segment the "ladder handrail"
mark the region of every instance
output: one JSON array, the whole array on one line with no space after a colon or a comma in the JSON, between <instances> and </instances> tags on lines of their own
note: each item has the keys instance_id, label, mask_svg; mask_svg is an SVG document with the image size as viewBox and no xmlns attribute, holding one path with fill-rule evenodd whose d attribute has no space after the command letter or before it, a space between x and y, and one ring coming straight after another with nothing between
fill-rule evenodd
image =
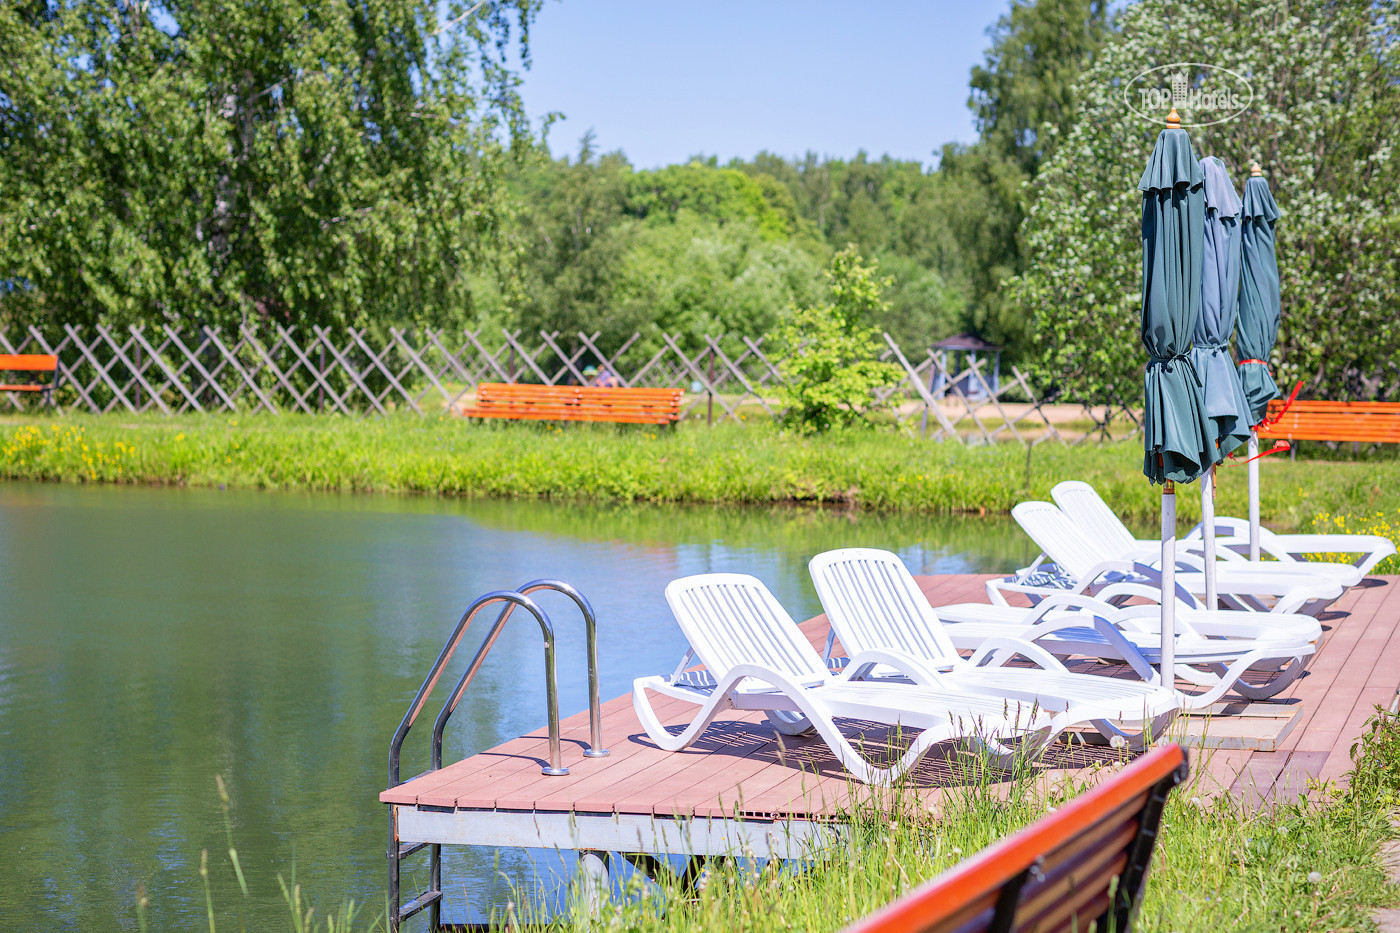
<instances>
[{"instance_id":1,"label":"ladder handrail","mask_svg":"<svg viewBox=\"0 0 1400 933\"><path fill-rule=\"evenodd\" d=\"M596 616L588 600L575 588L566 582L549 579L539 579L526 584L515 591L524 597L541 590L551 590L569 597L578 607L584 619L589 693L590 747L583 752L586 757L598 758L609 756L609 751L603 747L601 732L600 690L598 672L596 636ZM442 768L443 735L448 721L517 604L509 600L451 694L445 702L435 722L432 743L431 771ZM551 764L556 770L545 769L546 774L567 773L555 758ZM557 700L551 699L552 723L557 723Z\"/></svg>"},{"instance_id":2,"label":"ladder handrail","mask_svg":"<svg viewBox=\"0 0 1400 933\"><path fill-rule=\"evenodd\" d=\"M391 742L389 761L389 788L399 785L399 759L403 742L445 667L455 651L465 631L477 613L488 604L502 602L524 607L539 623L545 642L546 692L549 720L550 764L542 770L547 774L568 774L562 766L559 732L559 721L555 667L553 627L544 612L527 596L520 592L500 590L487 593L473 602L462 616L408 709ZM506 611L498 619L468 671L473 675L510 612ZM465 682L459 682L456 697L465 687Z\"/></svg>"}]
</instances>

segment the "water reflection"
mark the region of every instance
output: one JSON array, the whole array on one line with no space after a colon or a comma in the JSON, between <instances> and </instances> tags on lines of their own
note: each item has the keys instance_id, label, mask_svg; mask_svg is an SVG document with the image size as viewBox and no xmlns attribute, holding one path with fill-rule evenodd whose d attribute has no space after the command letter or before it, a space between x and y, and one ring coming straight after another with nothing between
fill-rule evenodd
<instances>
[{"instance_id":1,"label":"water reflection","mask_svg":"<svg viewBox=\"0 0 1400 933\"><path fill-rule=\"evenodd\" d=\"M198 873L201 849L209 850L214 900L222 928L263 928L285 922L276 876L295 877L322 910L351 898L382 910L386 816L375 797L384 784L388 739L451 626L474 596L541 577L558 577L579 586L598 609L603 697L624 693L635 676L670 670L684 648L661 591L674 576L707 571L742 571L760 576L799 620L818 611L804 565L813 553L840 545L892 547L917 573L1006 570L1035 555L1008 521L888 517L802 510L737 510L158 489L0 485L0 819L6 843L0 850L0 930L134 929L137 884L149 892L151 929L195 928L206 923ZM447 756L462 757L544 724L539 631L514 622L503 634L448 733ZM586 706L582 625L559 604L557 619L561 707L567 714ZM242 898L231 869L214 775L223 774L233 797L232 829L253 896ZM405 775L424 767L429 717L406 749ZM492 876L491 853L472 853L454 863L476 879ZM489 889L476 888L473 902L489 901Z\"/></svg>"}]
</instances>

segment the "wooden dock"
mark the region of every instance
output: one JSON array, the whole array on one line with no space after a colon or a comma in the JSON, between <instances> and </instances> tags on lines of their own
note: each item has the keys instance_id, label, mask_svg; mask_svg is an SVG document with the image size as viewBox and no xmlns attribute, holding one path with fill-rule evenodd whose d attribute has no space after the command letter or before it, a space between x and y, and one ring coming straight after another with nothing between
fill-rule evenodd
<instances>
[{"instance_id":1,"label":"wooden dock","mask_svg":"<svg viewBox=\"0 0 1400 933\"><path fill-rule=\"evenodd\" d=\"M393 808L401 843L535 847L647 854L718 855L749 851L759 857L795 857L821 841L835 815L866 789L852 783L820 739L783 737L763 723L761 714L727 713L688 751L662 752L651 743L634 713L630 693L603 704L603 737L610 757L584 758L589 724L584 712L562 722L566 776L542 776L549 746L543 729L384 791L379 799ZM1400 577L1378 577L1351 590L1322 617L1325 641L1307 673L1265 708L1294 712L1273 750L1219 748L1196 751L1192 769L1203 778L1198 793L1234 792L1253 802L1303 792L1310 780L1341 779L1350 768L1349 750L1376 705L1391 706L1400 683ZM933 605L984 600L985 575L919 577L920 584ZM1039 765L1049 778L1115 759L1119 753L1094 747L1057 744ZM912 776L931 804L961 777L949 759L930 754ZM666 723L687 723L695 706L654 697ZM824 616L803 623L804 631L820 651L829 632ZM887 740L884 726L853 724L872 749ZM1251 704L1223 705L1220 727Z\"/></svg>"}]
</instances>

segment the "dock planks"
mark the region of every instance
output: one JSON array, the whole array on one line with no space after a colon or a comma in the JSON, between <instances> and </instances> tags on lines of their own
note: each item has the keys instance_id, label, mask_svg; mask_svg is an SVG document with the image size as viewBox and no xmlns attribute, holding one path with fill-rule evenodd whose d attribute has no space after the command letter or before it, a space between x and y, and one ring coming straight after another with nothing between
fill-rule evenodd
<instances>
[{"instance_id":1,"label":"dock planks","mask_svg":"<svg viewBox=\"0 0 1400 933\"><path fill-rule=\"evenodd\" d=\"M548 777L539 773L549 748L543 728L380 793L382 803L405 807L538 814L633 814L645 816L821 820L835 815L849 805L854 787L819 738L781 736L763 723L761 713L726 713L691 749L670 754L652 746L635 715L629 694L603 704L603 733L610 757L595 760L582 756L589 733L586 712L561 723L566 777ZM1400 683L1400 577L1374 577L1345 595L1323 618L1324 641L1308 672L1276 700L1299 708L1297 723L1275 751L1223 750L1198 753L1193 761L1202 793L1232 792L1254 803L1305 793L1310 782L1342 778L1350 768L1349 751L1376 705L1389 706ZM933 605L985 600L984 575L943 575L917 578ZM1107 758L1100 750L1056 746L1041 765L1049 772L1071 772ZM948 763L932 755L916 770L915 781L932 799L958 778ZM695 707L682 701L656 698L664 723L686 723ZM803 631L820 652L829 632L824 616L803 623ZM887 730L873 724L860 735L871 745L884 741Z\"/></svg>"}]
</instances>

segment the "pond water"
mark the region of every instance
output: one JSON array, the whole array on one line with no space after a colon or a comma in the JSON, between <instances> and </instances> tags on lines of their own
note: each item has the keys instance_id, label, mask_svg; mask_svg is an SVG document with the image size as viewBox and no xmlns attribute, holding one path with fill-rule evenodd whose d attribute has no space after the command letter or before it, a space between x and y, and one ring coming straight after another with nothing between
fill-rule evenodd
<instances>
[{"instance_id":1,"label":"pond water","mask_svg":"<svg viewBox=\"0 0 1400 933\"><path fill-rule=\"evenodd\" d=\"M835 546L873 545L897 550L916 573L1004 571L1033 559L1032 546L1008 520L873 516L821 511L615 506L199 490L0 484L0 872L0 930L135 930L137 889L146 891L151 930L206 928L200 851L209 852L209 879L220 930L283 928L288 917L277 876L299 883L320 914L351 899L383 912L387 817L376 796L385 785L388 739L457 618L476 595L543 577L563 578L580 588L597 609L603 699L626 693L634 676L670 671L685 646L664 602L663 586L677 576L710 571L749 571L765 581L799 621L819 611L804 567L810 555ZM543 680L538 630L512 623L495 647L448 731L446 760L454 760L544 725ZM586 707L582 628L560 603L544 603L557 619L561 711L566 715ZM473 902L447 911L463 919L488 903L503 883L493 870L491 852L454 854L448 876ZM250 893L242 895L232 869L215 775L229 787L232 833ZM434 703L405 748L405 775L425 768ZM519 868L525 856L506 852L502 858Z\"/></svg>"}]
</instances>

